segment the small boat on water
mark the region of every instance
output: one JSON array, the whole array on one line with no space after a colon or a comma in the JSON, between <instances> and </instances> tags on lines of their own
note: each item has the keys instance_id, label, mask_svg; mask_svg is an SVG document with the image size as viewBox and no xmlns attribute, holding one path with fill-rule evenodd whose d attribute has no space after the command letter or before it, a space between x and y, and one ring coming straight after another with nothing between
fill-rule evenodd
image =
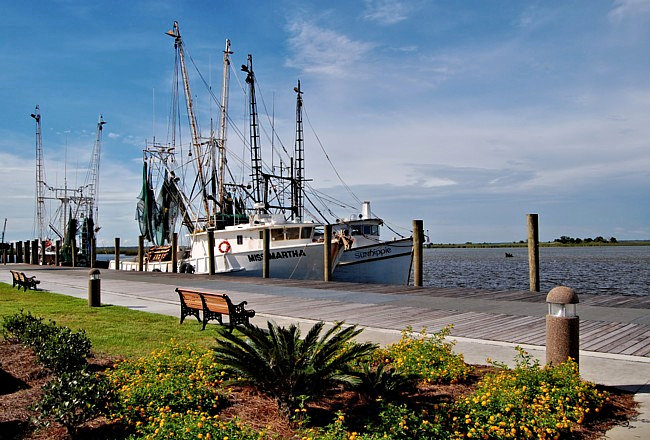
<instances>
[{"instance_id":1,"label":"small boat on water","mask_svg":"<svg viewBox=\"0 0 650 440\"><path fill-rule=\"evenodd\" d=\"M166 34L173 36L176 53L176 77L180 70L192 139L189 151L174 138L175 128L169 143L163 144L152 142L143 149L143 183L138 203L137 216L141 233L147 241L159 246L171 243L172 233L184 227L190 244L178 255L179 270L194 273L209 273L210 244L208 231L212 231L214 237L213 250L216 273L253 276L262 275L264 230L268 230L270 238L270 277L297 279L323 279L324 247L329 249L333 279L345 281L408 284L411 269L412 237L383 242L379 233L384 221L372 215L369 202L364 202L359 218L340 219L332 225L332 241L325 244L323 231L326 220L305 220L305 192L308 181L305 177L302 114L302 93L300 80L294 90L296 94L296 134L293 155L277 166L263 163L260 145L260 119L257 113L256 84L251 55L241 69L246 75L247 95L249 114L249 136L247 140L234 128L250 153L249 175L245 173L237 180L228 164L226 134L229 121L228 108L231 44L226 39L218 137L211 128L209 137L201 137L194 113L180 30L176 21L173 29ZM149 253L144 270L171 272L170 252ZM137 262L120 260L120 270L137 270ZM178 108L178 80L172 92L172 108ZM110 261L109 268L115 268L115 261Z\"/></svg>"}]
</instances>

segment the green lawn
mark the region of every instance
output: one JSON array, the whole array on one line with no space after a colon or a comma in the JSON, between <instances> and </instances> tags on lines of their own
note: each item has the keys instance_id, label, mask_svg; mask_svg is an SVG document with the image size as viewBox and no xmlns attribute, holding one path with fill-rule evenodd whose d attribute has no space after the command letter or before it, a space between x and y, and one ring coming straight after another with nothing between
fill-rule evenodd
<instances>
[{"instance_id":1,"label":"green lawn","mask_svg":"<svg viewBox=\"0 0 650 440\"><path fill-rule=\"evenodd\" d=\"M215 335L214 326L208 326L205 331L201 331L201 325L192 317L187 317L183 325L179 325L179 319L174 317L142 312L118 306L104 306L90 309L85 300L45 291L19 291L7 284L0 282L0 317L17 313L21 310L30 311L33 315L46 318L73 329L84 329L92 343L93 349L96 353L116 356L137 357L147 354L159 347L160 343L167 342L173 338L182 343L194 343L206 346L214 345Z\"/></svg>"}]
</instances>

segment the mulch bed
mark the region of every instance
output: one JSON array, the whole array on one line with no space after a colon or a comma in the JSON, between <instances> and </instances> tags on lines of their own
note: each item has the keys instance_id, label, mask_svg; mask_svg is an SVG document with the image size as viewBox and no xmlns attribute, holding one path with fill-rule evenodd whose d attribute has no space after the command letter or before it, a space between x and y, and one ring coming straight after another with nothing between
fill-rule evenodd
<instances>
[{"instance_id":1,"label":"mulch bed","mask_svg":"<svg viewBox=\"0 0 650 440\"><path fill-rule=\"evenodd\" d=\"M0 440L10 439L67 440L71 438L64 428L55 424L49 427L36 427L32 421L38 415L29 408L41 397L41 388L51 379L51 375L38 364L33 351L18 344L0 342ZM252 427L260 429L270 429L282 438L292 438L294 432L290 423L278 414L275 402L250 387L232 388L231 403L220 415L226 419L236 416ZM601 438L605 431L616 424L625 423L638 414L633 395L617 389L601 387L611 393L611 403L600 415L599 420L590 423L574 433L573 438L587 440ZM331 421L333 413L339 409L348 414L347 421L353 426L355 416L362 417L365 406L355 392L339 392L325 397L309 406L309 412L312 422L319 425L325 425ZM476 365L467 383L420 387L416 393L407 398L412 402L424 406L451 401L472 391L477 381L487 372L494 371L494 367ZM83 426L74 438L81 439L117 439L125 437L120 427L103 418L97 418ZM116 359L101 357L89 359L91 370L100 371L111 367Z\"/></svg>"}]
</instances>

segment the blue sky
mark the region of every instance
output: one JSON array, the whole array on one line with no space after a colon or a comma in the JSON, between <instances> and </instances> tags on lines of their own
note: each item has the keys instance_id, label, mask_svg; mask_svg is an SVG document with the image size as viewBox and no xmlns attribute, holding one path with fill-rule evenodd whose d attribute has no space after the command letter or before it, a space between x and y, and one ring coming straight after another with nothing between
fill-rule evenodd
<instances>
[{"instance_id":1,"label":"blue sky","mask_svg":"<svg viewBox=\"0 0 650 440\"><path fill-rule=\"evenodd\" d=\"M391 224L409 229L412 219L422 218L433 242L508 241L526 238L526 213L538 213L542 241L565 235L580 237L614 236L620 239L650 239L650 0L536 1L341 1L321 2L291 1L140 1L90 2L56 1L2 2L0 14L3 18L0 125L0 169L4 178L0 201L0 217L8 217L7 240L26 239L32 235L34 211L34 122L28 115L40 104L47 182L62 185L65 166L69 184L81 184L90 155L99 113L106 119L100 176L100 244L120 235L124 244L135 244L138 231L133 212L140 186L142 148L146 139L165 137L174 56L171 38L163 35L177 19L189 54L218 95L224 39L232 40L233 66L245 63L247 53L253 54L255 70L267 107L275 101L276 128L285 145L293 146L294 84L301 79L308 118L344 180L362 200L372 200L373 210ZM306 129L306 171L314 186L349 202L308 125ZM211 110L207 94L193 68L189 68L201 125L206 130ZM243 114L245 107L234 76L231 91L231 111ZM263 141L264 156L269 160L269 143ZM348 216L354 211L338 209L337 215Z\"/></svg>"}]
</instances>

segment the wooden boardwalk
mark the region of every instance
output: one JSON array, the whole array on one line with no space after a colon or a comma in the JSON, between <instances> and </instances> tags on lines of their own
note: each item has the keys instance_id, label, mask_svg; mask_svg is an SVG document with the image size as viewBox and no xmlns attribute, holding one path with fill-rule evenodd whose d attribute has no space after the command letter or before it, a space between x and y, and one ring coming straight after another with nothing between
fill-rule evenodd
<instances>
[{"instance_id":1,"label":"wooden boardwalk","mask_svg":"<svg viewBox=\"0 0 650 440\"><path fill-rule=\"evenodd\" d=\"M200 275L121 272L103 270L102 275L102 289L123 297L144 298L172 307L178 302L173 286L193 287L227 293L238 301L245 300L260 315L312 320L339 321L379 329L400 330L410 325L415 331L425 328L431 333L453 323L452 336L483 340L543 346L545 342L546 293L511 290L487 290L464 288L425 288L333 282L305 281ZM577 312L580 316L580 348L585 351L650 358L650 297L581 294ZM43 288L63 293L68 288L83 292L87 284L87 270L60 270L34 266L24 266L25 270L41 279ZM8 270L10 266L6 266L3 280L11 279Z\"/></svg>"}]
</instances>

